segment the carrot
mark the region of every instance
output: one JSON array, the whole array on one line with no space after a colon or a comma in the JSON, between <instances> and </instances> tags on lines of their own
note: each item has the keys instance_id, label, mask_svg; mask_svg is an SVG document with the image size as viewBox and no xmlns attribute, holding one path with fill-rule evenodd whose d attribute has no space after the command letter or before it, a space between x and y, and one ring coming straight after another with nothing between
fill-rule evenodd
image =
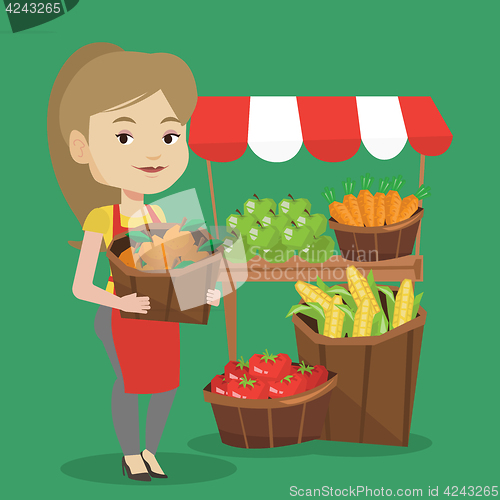
<instances>
[{"instance_id":1,"label":"carrot","mask_svg":"<svg viewBox=\"0 0 500 500\"><path fill-rule=\"evenodd\" d=\"M343 201L344 204L349 211L355 221L354 225L362 227L364 226L359 205L356 197L352 193L354 189L355 182L348 178L344 184L345 195Z\"/></svg>"},{"instance_id":2,"label":"carrot","mask_svg":"<svg viewBox=\"0 0 500 500\"><path fill-rule=\"evenodd\" d=\"M396 178L394 177L392 182L391 189L387 194L385 198L386 223L387 225L396 223L398 221L399 213L401 209L402 201L398 191L404 184L406 182L402 180L402 176L401 175Z\"/></svg>"},{"instance_id":3,"label":"carrot","mask_svg":"<svg viewBox=\"0 0 500 500\"><path fill-rule=\"evenodd\" d=\"M362 189L359 193L357 198L363 222L366 227L372 227L375 225L374 220L375 216L374 211L374 198L373 194L369 190L370 186L373 182L373 178L370 178L370 174L367 173L366 176L361 176L362 182Z\"/></svg>"},{"instance_id":4,"label":"carrot","mask_svg":"<svg viewBox=\"0 0 500 500\"><path fill-rule=\"evenodd\" d=\"M398 218L398 222L405 220L409 218L416 212L418 208L419 200L424 198L430 196L430 187L426 187L422 185L416 193L408 196L403 199L400 211Z\"/></svg>"},{"instance_id":5,"label":"carrot","mask_svg":"<svg viewBox=\"0 0 500 500\"><path fill-rule=\"evenodd\" d=\"M325 187L325 191L322 194L329 204L330 215L339 223L353 226L356 225L354 219L345 205L342 203L335 201L335 196L334 189L332 188Z\"/></svg>"},{"instance_id":6,"label":"carrot","mask_svg":"<svg viewBox=\"0 0 500 500\"><path fill-rule=\"evenodd\" d=\"M385 201L386 193L390 184L388 176L384 179L380 179L379 187L379 191L374 195L374 210L375 214L374 219L374 226L384 226L386 217L385 206Z\"/></svg>"},{"instance_id":7,"label":"carrot","mask_svg":"<svg viewBox=\"0 0 500 500\"><path fill-rule=\"evenodd\" d=\"M330 213L335 220L340 223L353 226L357 226L356 222L347 207L342 203L334 201L330 206Z\"/></svg>"}]
</instances>

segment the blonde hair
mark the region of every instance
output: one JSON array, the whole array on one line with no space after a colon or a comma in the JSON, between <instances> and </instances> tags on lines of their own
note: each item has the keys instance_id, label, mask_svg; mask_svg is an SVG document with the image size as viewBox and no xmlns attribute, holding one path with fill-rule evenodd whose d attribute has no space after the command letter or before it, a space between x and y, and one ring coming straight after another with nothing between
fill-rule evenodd
<instances>
[{"instance_id":1,"label":"blonde hair","mask_svg":"<svg viewBox=\"0 0 500 500\"><path fill-rule=\"evenodd\" d=\"M71 130L78 130L88 139L90 116L129 101L128 105L138 102L161 90L182 124L187 123L196 106L197 92L194 78L187 64L177 56L165 53L151 54L125 51L116 45L107 43L94 43L82 47L70 56L59 72L53 85L49 101L47 119L48 142L52 163L57 180L67 202L81 225L90 211L96 207L120 203L120 189L97 183L92 176L89 168L74 162L70 154L68 142Z\"/></svg>"}]
</instances>

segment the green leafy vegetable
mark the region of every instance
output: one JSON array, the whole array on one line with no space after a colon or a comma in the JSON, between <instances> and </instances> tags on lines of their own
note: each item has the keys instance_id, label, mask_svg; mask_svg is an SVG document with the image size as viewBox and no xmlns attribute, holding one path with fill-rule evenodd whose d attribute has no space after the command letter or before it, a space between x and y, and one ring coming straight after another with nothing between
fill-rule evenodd
<instances>
[{"instance_id":1,"label":"green leafy vegetable","mask_svg":"<svg viewBox=\"0 0 500 500\"><path fill-rule=\"evenodd\" d=\"M387 332L389 328L389 324L387 316L386 317L385 313L381 316L380 333L381 334L385 333Z\"/></svg>"},{"instance_id":2,"label":"green leafy vegetable","mask_svg":"<svg viewBox=\"0 0 500 500\"><path fill-rule=\"evenodd\" d=\"M342 333L347 335L348 337L352 337L353 328L354 324L354 313L352 309L348 306L344 304L335 304L335 307L339 308L345 314Z\"/></svg>"},{"instance_id":3,"label":"green leafy vegetable","mask_svg":"<svg viewBox=\"0 0 500 500\"><path fill-rule=\"evenodd\" d=\"M332 297L337 294L341 296L344 301L354 313L357 311L357 306L350 292L343 287L339 285L335 285L330 288L326 293Z\"/></svg>"},{"instance_id":4,"label":"green leafy vegetable","mask_svg":"<svg viewBox=\"0 0 500 500\"><path fill-rule=\"evenodd\" d=\"M377 336L381 333L379 333L381 320L381 311L379 311L379 312L375 314L373 318L372 327L370 335L373 336Z\"/></svg>"},{"instance_id":5,"label":"green leafy vegetable","mask_svg":"<svg viewBox=\"0 0 500 500\"><path fill-rule=\"evenodd\" d=\"M132 231L126 234L126 236L128 236L130 240L137 242L152 242L152 238L145 234L139 231Z\"/></svg>"},{"instance_id":6,"label":"green leafy vegetable","mask_svg":"<svg viewBox=\"0 0 500 500\"><path fill-rule=\"evenodd\" d=\"M369 286L375 298L380 309L382 311L382 307L381 303L378 289L375 281L373 276L373 272L371 269L370 271L366 278Z\"/></svg>"},{"instance_id":7,"label":"green leafy vegetable","mask_svg":"<svg viewBox=\"0 0 500 500\"><path fill-rule=\"evenodd\" d=\"M307 315L307 313L303 311L310 311L311 309L310 307L304 304L299 304L291 307L286 317L288 317L294 314L303 313Z\"/></svg>"},{"instance_id":8,"label":"green leafy vegetable","mask_svg":"<svg viewBox=\"0 0 500 500\"><path fill-rule=\"evenodd\" d=\"M188 231L192 232L197 230L201 227L205 226L206 224L207 223L203 220L199 219L193 219L188 221L182 226L181 230L184 231Z\"/></svg>"},{"instance_id":9,"label":"green leafy vegetable","mask_svg":"<svg viewBox=\"0 0 500 500\"><path fill-rule=\"evenodd\" d=\"M325 284L321 278L317 277L316 285L317 283L317 285L322 291L327 292L329 289L328 285Z\"/></svg>"},{"instance_id":10,"label":"green leafy vegetable","mask_svg":"<svg viewBox=\"0 0 500 500\"><path fill-rule=\"evenodd\" d=\"M415 297L414 302L412 313L412 319L415 319L417 315L420 304L423 294L423 292L421 293Z\"/></svg>"},{"instance_id":11,"label":"green leafy vegetable","mask_svg":"<svg viewBox=\"0 0 500 500\"><path fill-rule=\"evenodd\" d=\"M394 294L392 290L387 286L377 286L378 290L385 294L387 303L388 315L389 329L393 329L393 322L392 324L394 314L395 302Z\"/></svg>"},{"instance_id":12,"label":"green leafy vegetable","mask_svg":"<svg viewBox=\"0 0 500 500\"><path fill-rule=\"evenodd\" d=\"M239 361L240 362L235 365L242 370L243 370L244 367L249 367L249 362L245 362L243 356L241 356Z\"/></svg>"},{"instance_id":13,"label":"green leafy vegetable","mask_svg":"<svg viewBox=\"0 0 500 500\"><path fill-rule=\"evenodd\" d=\"M314 368L308 365L306 365L304 361L301 361L297 370L299 373L304 374L307 372L311 374Z\"/></svg>"},{"instance_id":14,"label":"green leafy vegetable","mask_svg":"<svg viewBox=\"0 0 500 500\"><path fill-rule=\"evenodd\" d=\"M378 288L373 276L373 272L374 271L370 270L367 279L368 284L375 298L380 310L374 317L371 336L373 336L382 334L387 332L389 323L388 319L382 307ZM379 318L376 317L380 314ZM377 320L377 323L374 322Z\"/></svg>"},{"instance_id":15,"label":"green leafy vegetable","mask_svg":"<svg viewBox=\"0 0 500 500\"><path fill-rule=\"evenodd\" d=\"M194 263L194 261L182 261L177 265L176 265L174 269L181 269L185 268Z\"/></svg>"},{"instance_id":16,"label":"green leafy vegetable","mask_svg":"<svg viewBox=\"0 0 500 500\"><path fill-rule=\"evenodd\" d=\"M370 336L378 336L383 334L388 331L388 321L385 314L382 310L374 315L371 333Z\"/></svg>"},{"instance_id":17,"label":"green leafy vegetable","mask_svg":"<svg viewBox=\"0 0 500 500\"><path fill-rule=\"evenodd\" d=\"M256 383L256 380L254 380L247 378L246 374L244 374L242 379L239 383L239 385L243 385L244 389L248 385L253 388L254 388L254 384Z\"/></svg>"},{"instance_id":18,"label":"green leafy vegetable","mask_svg":"<svg viewBox=\"0 0 500 500\"><path fill-rule=\"evenodd\" d=\"M286 317L296 314L300 313L310 317L316 320L318 325L318 333L322 334L324 330L325 320L325 316L323 308L317 303L313 302L308 302L304 304L299 304L292 307L289 311Z\"/></svg>"},{"instance_id":19,"label":"green leafy vegetable","mask_svg":"<svg viewBox=\"0 0 500 500\"><path fill-rule=\"evenodd\" d=\"M207 241L204 244L199 247L198 251L209 251L212 253L220 246L223 244L223 241L219 239L211 239Z\"/></svg>"},{"instance_id":20,"label":"green leafy vegetable","mask_svg":"<svg viewBox=\"0 0 500 500\"><path fill-rule=\"evenodd\" d=\"M266 349L261 358L261 361L263 361L267 363L270 361L276 363L276 357L277 359L278 355L269 354L267 349Z\"/></svg>"}]
</instances>

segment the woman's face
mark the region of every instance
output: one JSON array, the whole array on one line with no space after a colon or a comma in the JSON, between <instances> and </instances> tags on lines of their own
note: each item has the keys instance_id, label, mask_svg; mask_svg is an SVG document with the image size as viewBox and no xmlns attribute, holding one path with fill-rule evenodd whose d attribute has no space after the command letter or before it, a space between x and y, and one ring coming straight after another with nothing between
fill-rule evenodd
<instances>
[{"instance_id":1,"label":"woman's face","mask_svg":"<svg viewBox=\"0 0 500 500\"><path fill-rule=\"evenodd\" d=\"M189 155L186 137L186 125L182 126L161 90L143 100L127 107L119 106L94 115L90 117L88 144L91 158L88 165L95 180L103 184L142 194L153 194L163 191L173 185L180 177L187 167Z\"/></svg>"}]
</instances>

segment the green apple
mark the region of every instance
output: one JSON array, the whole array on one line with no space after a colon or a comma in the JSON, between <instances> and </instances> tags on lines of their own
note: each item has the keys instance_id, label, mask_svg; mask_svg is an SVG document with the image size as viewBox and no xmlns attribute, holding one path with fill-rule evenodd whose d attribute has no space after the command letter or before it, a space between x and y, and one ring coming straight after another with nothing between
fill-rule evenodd
<instances>
[{"instance_id":1,"label":"green apple","mask_svg":"<svg viewBox=\"0 0 500 500\"><path fill-rule=\"evenodd\" d=\"M304 248L310 244L313 238L313 233L311 228L305 225L298 227L293 220L285 228L282 234L282 244L290 248L299 250Z\"/></svg>"},{"instance_id":2,"label":"green apple","mask_svg":"<svg viewBox=\"0 0 500 500\"><path fill-rule=\"evenodd\" d=\"M252 215L255 219L260 221L263 217L267 215L270 210L276 211L276 205L275 201L269 198L263 199L259 199L255 193L254 195L252 195L257 199L250 199L245 202L244 207L244 211L245 215Z\"/></svg>"},{"instance_id":3,"label":"green apple","mask_svg":"<svg viewBox=\"0 0 500 500\"><path fill-rule=\"evenodd\" d=\"M294 199L289 193L288 197L291 199L284 198L279 204L280 212L281 213L287 216L289 220L295 220L302 215L305 210L310 211L311 207L311 203L306 199L303 198L299 199Z\"/></svg>"},{"instance_id":4,"label":"green apple","mask_svg":"<svg viewBox=\"0 0 500 500\"><path fill-rule=\"evenodd\" d=\"M232 230L237 229L243 236L247 235L251 227L255 222L255 218L251 215L246 215L248 214L243 215L239 210L236 210L237 214L231 214L226 220L227 227Z\"/></svg>"},{"instance_id":5,"label":"green apple","mask_svg":"<svg viewBox=\"0 0 500 500\"><path fill-rule=\"evenodd\" d=\"M277 215L274 210L269 210L268 214L262 218L261 222L263 226L268 226L270 225L277 228L280 233L283 231L288 222L288 218L284 215Z\"/></svg>"},{"instance_id":6,"label":"green apple","mask_svg":"<svg viewBox=\"0 0 500 500\"><path fill-rule=\"evenodd\" d=\"M250 246L255 245L259 247L266 248L270 248L276 244L279 241L280 233L275 227L270 225L264 226L257 220L253 226L250 229L247 236L247 244Z\"/></svg>"},{"instance_id":7,"label":"green apple","mask_svg":"<svg viewBox=\"0 0 500 500\"><path fill-rule=\"evenodd\" d=\"M282 263L286 262L294 256L294 250L284 245L280 242L279 242L271 248L266 250L262 250L259 252L265 260L271 263Z\"/></svg>"},{"instance_id":8,"label":"green apple","mask_svg":"<svg viewBox=\"0 0 500 500\"><path fill-rule=\"evenodd\" d=\"M252 245L252 246L247 245L244 240L240 237L233 238L235 237L228 236L224 241L225 250L224 251L224 255L227 259L229 261L233 263L244 263L249 261L255 256L257 251L257 247Z\"/></svg>"},{"instance_id":9,"label":"green apple","mask_svg":"<svg viewBox=\"0 0 500 500\"><path fill-rule=\"evenodd\" d=\"M322 263L326 261L332 257L334 253L335 243L331 237L327 236L322 236L318 238L314 238L312 243L308 246L299 252L299 257L304 260L311 263Z\"/></svg>"},{"instance_id":10,"label":"green apple","mask_svg":"<svg viewBox=\"0 0 500 500\"><path fill-rule=\"evenodd\" d=\"M311 228L315 237L321 236L326 230L328 222L326 216L320 213L314 214L311 215L308 210L304 210L304 212L301 216L296 219L296 222L299 227L305 225Z\"/></svg>"}]
</instances>

